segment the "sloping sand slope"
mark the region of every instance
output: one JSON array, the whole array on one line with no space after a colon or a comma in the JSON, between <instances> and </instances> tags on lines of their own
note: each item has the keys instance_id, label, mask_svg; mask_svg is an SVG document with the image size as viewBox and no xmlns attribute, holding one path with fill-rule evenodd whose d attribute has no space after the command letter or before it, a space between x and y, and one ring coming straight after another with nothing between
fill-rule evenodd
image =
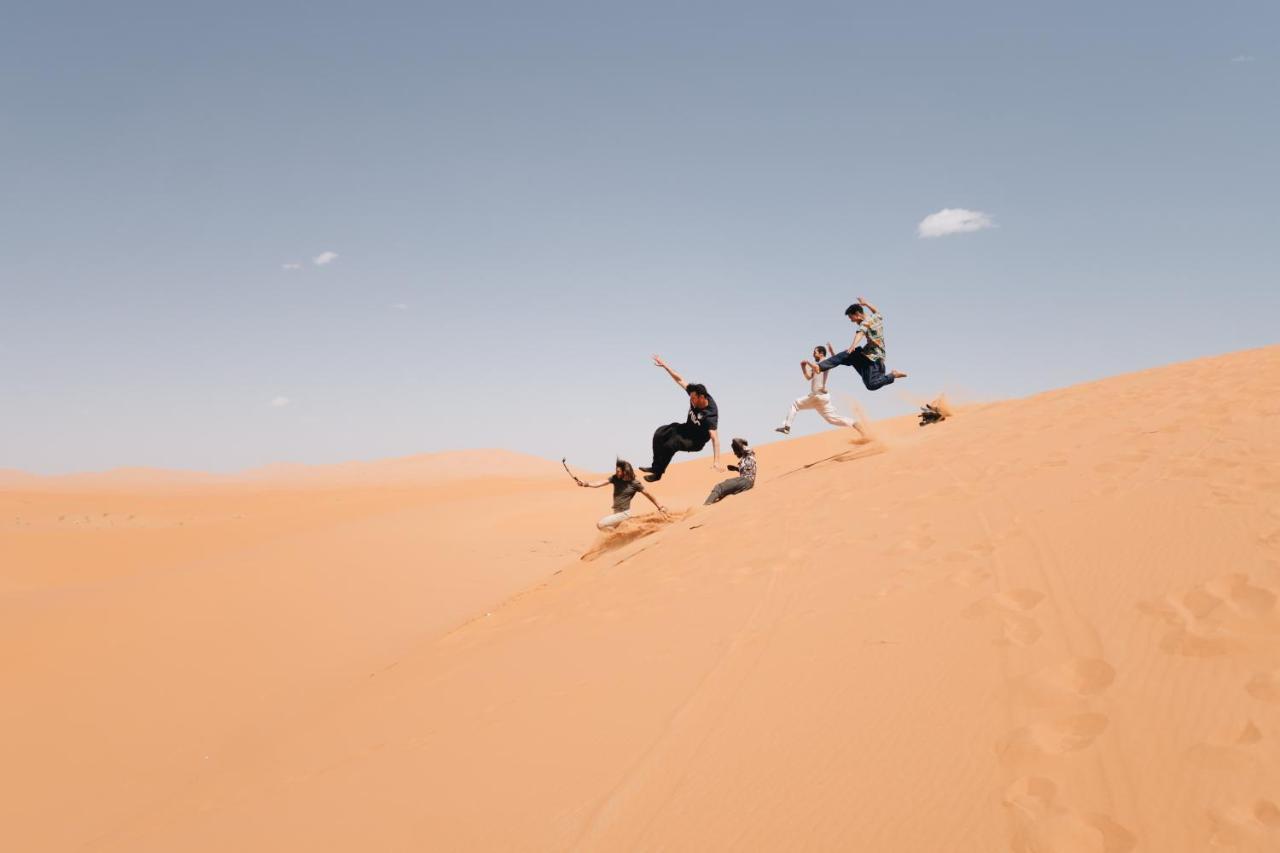
<instances>
[{"instance_id":1,"label":"sloping sand slope","mask_svg":"<svg viewBox=\"0 0 1280 853\"><path fill-rule=\"evenodd\" d=\"M29 569L15 572L5 556L4 683L20 689L0 713L1 820L23 849L155 850L564 849L979 851L1280 851L1280 346L975 408L931 428L882 425L883 444L854 449L839 431L762 448L760 486L588 562L577 561L602 495L545 483L477 487L473 513L511 501L523 508L479 530L418 526L444 503L363 503L304 524L261 495L262 530L201 561L195 552L132 569L92 567L112 541L67 551L59 535L7 530ZM421 571L444 537L443 563L463 565L469 534L503 581L468 590L455 570ZM676 467L661 485L666 503L686 506L718 477L699 460ZM519 577L542 580L497 608L479 602ZM535 530L562 551L529 556ZM151 512L181 514L181 503L161 502ZM193 548L175 535L154 548ZM465 610L473 618L452 630L442 627ZM230 499L210 514L240 512Z\"/></svg>"}]
</instances>

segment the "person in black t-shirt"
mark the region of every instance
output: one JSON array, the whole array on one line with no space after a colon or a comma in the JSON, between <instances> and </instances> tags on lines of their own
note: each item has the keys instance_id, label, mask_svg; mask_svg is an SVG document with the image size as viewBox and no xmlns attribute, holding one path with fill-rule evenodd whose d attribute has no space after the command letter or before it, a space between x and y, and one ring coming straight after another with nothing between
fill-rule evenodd
<instances>
[{"instance_id":1,"label":"person in black t-shirt","mask_svg":"<svg viewBox=\"0 0 1280 853\"><path fill-rule=\"evenodd\" d=\"M613 496L612 513L600 519L596 526L603 531L611 530L632 515L630 507L636 493L643 494L661 512L665 514L666 510L644 487L636 478L635 472L629 462L620 459L616 461L615 475L596 483L577 481L579 486L589 488L598 488L609 485L613 485Z\"/></svg>"},{"instance_id":2,"label":"person in black t-shirt","mask_svg":"<svg viewBox=\"0 0 1280 853\"><path fill-rule=\"evenodd\" d=\"M657 429L652 439L653 461L650 467L640 468L648 474L644 479L649 482L656 482L661 478L675 453L680 451L693 452L699 451L710 441L713 447L712 469L722 470L719 463L720 451L718 439L718 408L704 385L687 382L658 356L653 355L654 364L666 371L675 382L688 394L690 407L685 422L668 424Z\"/></svg>"}]
</instances>

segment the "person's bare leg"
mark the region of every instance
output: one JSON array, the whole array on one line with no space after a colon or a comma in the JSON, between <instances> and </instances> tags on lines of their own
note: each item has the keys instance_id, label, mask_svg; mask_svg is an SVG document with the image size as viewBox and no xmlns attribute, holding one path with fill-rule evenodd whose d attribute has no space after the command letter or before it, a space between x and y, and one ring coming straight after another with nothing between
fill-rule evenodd
<instances>
[{"instance_id":1,"label":"person's bare leg","mask_svg":"<svg viewBox=\"0 0 1280 853\"><path fill-rule=\"evenodd\" d=\"M895 379L905 378L909 375L905 372L897 370L892 370L889 375Z\"/></svg>"}]
</instances>

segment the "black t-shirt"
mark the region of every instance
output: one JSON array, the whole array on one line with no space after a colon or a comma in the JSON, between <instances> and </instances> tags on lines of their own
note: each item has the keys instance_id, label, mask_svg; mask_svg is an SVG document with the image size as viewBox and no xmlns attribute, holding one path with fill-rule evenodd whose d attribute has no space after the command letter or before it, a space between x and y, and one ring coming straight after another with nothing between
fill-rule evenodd
<instances>
[{"instance_id":1,"label":"black t-shirt","mask_svg":"<svg viewBox=\"0 0 1280 853\"><path fill-rule=\"evenodd\" d=\"M713 398L708 393L706 406L699 409L690 406L685 425L686 434L697 437L704 441L710 438L709 432L718 428L718 408Z\"/></svg>"},{"instance_id":2,"label":"black t-shirt","mask_svg":"<svg viewBox=\"0 0 1280 853\"><path fill-rule=\"evenodd\" d=\"M644 490L643 483L637 479L629 480L623 480L615 474L608 479L613 486L613 511L616 513L628 511L635 494Z\"/></svg>"}]
</instances>

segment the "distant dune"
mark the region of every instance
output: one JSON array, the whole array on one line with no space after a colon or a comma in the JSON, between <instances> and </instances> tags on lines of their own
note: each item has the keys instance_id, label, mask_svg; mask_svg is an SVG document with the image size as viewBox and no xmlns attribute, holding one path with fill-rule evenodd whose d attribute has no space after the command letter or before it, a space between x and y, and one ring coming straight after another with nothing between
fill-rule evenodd
<instances>
[{"instance_id":1,"label":"distant dune","mask_svg":"<svg viewBox=\"0 0 1280 853\"><path fill-rule=\"evenodd\" d=\"M670 524L648 516L605 538L592 525L608 508L608 492L575 489L555 463L492 450L313 468L283 465L211 480L138 471L59 478L0 477L0 767L0 821L7 849L128 851L577 850L1143 851L1280 851L1280 347L1268 347L963 410L924 429L907 419L875 425L878 442L855 447L841 430L762 446L758 487L708 509L698 505L717 478L705 456L678 464L653 491L680 513Z\"/></svg>"},{"instance_id":2,"label":"distant dune","mask_svg":"<svg viewBox=\"0 0 1280 853\"><path fill-rule=\"evenodd\" d=\"M564 476L561 466L546 459L497 449L482 449L418 455L392 459L320 465L277 463L233 474L220 474L141 467L118 468L99 472L41 476L23 471L0 469L0 488L66 491L77 489L127 489L145 491L182 489L194 486L276 486L429 484L438 485L444 482L489 477L529 477Z\"/></svg>"}]
</instances>

